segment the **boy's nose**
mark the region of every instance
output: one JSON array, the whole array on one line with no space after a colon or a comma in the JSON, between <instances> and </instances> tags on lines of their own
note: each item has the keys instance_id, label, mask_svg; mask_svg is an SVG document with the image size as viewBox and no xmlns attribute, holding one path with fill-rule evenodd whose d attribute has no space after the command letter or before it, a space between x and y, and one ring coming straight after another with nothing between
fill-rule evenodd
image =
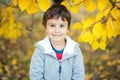
<instances>
[{"instance_id":1,"label":"boy's nose","mask_svg":"<svg viewBox=\"0 0 120 80\"><path fill-rule=\"evenodd\" d=\"M59 32L60 30L59 26L58 28L57 26L55 29L55 32Z\"/></svg>"}]
</instances>

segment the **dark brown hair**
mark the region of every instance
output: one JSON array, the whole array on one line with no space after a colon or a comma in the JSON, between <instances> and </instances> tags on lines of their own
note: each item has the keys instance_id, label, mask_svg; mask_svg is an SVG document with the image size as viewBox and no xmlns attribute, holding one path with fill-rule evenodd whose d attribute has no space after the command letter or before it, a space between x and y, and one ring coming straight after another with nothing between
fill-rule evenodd
<instances>
[{"instance_id":1,"label":"dark brown hair","mask_svg":"<svg viewBox=\"0 0 120 80\"><path fill-rule=\"evenodd\" d=\"M43 20L42 24L46 27L46 23L48 19L51 19L56 18L57 19L61 17L61 18L63 21L66 20L68 21L68 29L70 26L71 18L71 14L70 13L65 6L64 6L60 4L55 4L53 5L45 12L43 16Z\"/></svg>"}]
</instances>

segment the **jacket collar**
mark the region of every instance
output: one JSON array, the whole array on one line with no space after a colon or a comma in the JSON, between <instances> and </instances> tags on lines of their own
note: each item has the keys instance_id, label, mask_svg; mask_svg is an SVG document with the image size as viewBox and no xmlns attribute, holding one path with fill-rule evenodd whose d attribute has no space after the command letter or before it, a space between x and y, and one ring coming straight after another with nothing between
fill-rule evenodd
<instances>
[{"instance_id":1,"label":"jacket collar","mask_svg":"<svg viewBox=\"0 0 120 80\"><path fill-rule=\"evenodd\" d=\"M43 49L43 53L48 54L52 54L53 52L55 56L55 54L51 46L50 41L48 36L43 39L43 40L36 43L35 46L39 48L43 48L42 51ZM74 52L74 48L77 43L70 38L71 37L66 36L66 43L67 41L66 46L64 50L63 55L67 54L65 53L69 54L73 54Z\"/></svg>"}]
</instances>

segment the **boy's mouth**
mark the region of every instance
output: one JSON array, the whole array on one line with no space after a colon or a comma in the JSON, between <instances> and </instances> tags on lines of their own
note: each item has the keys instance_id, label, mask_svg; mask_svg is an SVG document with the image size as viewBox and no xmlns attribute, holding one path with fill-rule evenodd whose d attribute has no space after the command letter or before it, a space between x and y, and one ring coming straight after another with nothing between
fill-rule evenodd
<instances>
[{"instance_id":1,"label":"boy's mouth","mask_svg":"<svg viewBox=\"0 0 120 80\"><path fill-rule=\"evenodd\" d=\"M62 36L62 34L59 35L53 34L53 36L58 37Z\"/></svg>"}]
</instances>

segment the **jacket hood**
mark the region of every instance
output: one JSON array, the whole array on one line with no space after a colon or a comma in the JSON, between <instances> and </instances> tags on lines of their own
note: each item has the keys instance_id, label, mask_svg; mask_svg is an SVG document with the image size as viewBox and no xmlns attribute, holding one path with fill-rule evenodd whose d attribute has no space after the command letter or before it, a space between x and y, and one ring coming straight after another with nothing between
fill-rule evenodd
<instances>
[{"instance_id":1,"label":"jacket hood","mask_svg":"<svg viewBox=\"0 0 120 80\"><path fill-rule=\"evenodd\" d=\"M35 46L38 48L42 49L42 52L46 54L47 54L55 53L52 48L51 45L50 41L48 36L46 37L42 40L36 43ZM66 45L63 52L63 57L66 53L69 54L73 54L74 52L74 50L75 46L79 46L78 45L75 41L70 38L71 37L66 36ZM54 55L55 55L56 54L54 54Z\"/></svg>"}]
</instances>

